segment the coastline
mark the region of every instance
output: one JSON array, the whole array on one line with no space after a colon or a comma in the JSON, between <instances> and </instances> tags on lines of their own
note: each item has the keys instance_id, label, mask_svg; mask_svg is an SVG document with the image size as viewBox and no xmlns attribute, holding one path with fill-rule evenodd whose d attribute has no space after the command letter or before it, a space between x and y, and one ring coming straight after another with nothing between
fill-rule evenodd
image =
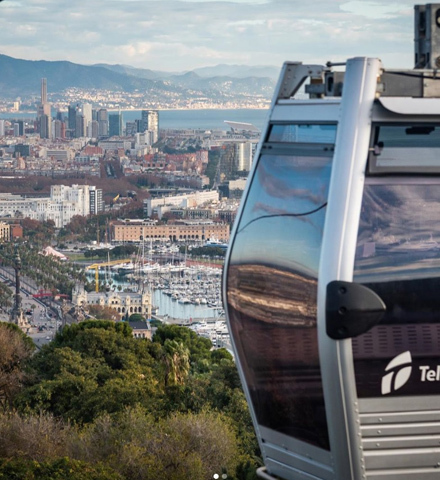
<instances>
[{"instance_id":1,"label":"coastline","mask_svg":"<svg viewBox=\"0 0 440 480\"><path fill-rule=\"evenodd\" d=\"M168 111L189 111L222 110L231 110L235 111L240 110L268 110L270 107L270 103L266 106L238 107L220 107L222 106L214 107L210 106L190 108L186 107L166 108L149 107L139 108L127 108L123 109L109 108L105 108L109 112L140 112L143 110L158 110L159 112ZM0 116L7 115L12 115L16 114L23 115L28 115L37 116L37 110L22 110L20 111L0 111ZM63 113L67 113L69 111L66 109L60 109L59 111Z\"/></svg>"},{"instance_id":2,"label":"coastline","mask_svg":"<svg viewBox=\"0 0 440 480\"><path fill-rule=\"evenodd\" d=\"M269 109L258 108L248 109L237 108L219 109L169 109L159 110L159 129L182 130L191 129L198 130L202 129L209 130L213 129L228 130L230 127L225 124L226 121L232 121L242 123L248 123L252 124L261 130L266 122ZM0 113L0 119L5 119L10 121L19 120L34 121L36 117L36 112L15 112L14 114ZM129 109L131 110L121 110L124 123L131 122L141 118L141 110Z\"/></svg>"}]
</instances>

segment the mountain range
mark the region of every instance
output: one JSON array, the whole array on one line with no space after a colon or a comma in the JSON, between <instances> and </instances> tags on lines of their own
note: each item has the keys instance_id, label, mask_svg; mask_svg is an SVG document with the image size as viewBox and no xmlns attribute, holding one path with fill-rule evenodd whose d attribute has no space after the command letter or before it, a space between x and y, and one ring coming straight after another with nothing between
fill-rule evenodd
<instances>
[{"instance_id":1,"label":"mountain range","mask_svg":"<svg viewBox=\"0 0 440 480\"><path fill-rule=\"evenodd\" d=\"M147 94L154 91L155 97L160 97L161 93L166 97L175 94L182 96L204 96L217 99L227 98L231 100L247 96L267 99L271 98L277 77L280 69L272 66L255 67L239 65L222 65L201 68L185 72L166 72L137 68L126 65L111 65L105 64L83 65L65 61L34 61L17 59L0 53L0 98L10 98L21 97L40 94L40 78L47 78L48 93L60 93L70 88L131 92L142 91Z\"/></svg>"}]
</instances>

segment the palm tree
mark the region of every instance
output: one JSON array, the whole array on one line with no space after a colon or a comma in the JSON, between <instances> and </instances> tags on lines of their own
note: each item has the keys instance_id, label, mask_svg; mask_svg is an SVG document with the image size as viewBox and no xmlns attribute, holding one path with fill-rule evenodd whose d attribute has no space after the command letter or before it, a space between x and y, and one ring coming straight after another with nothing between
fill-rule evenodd
<instances>
[{"instance_id":1,"label":"palm tree","mask_svg":"<svg viewBox=\"0 0 440 480\"><path fill-rule=\"evenodd\" d=\"M162 357L165 369L165 387L172 385L179 385L183 384L190 370L189 351L183 344L174 340L167 339L164 343Z\"/></svg>"}]
</instances>

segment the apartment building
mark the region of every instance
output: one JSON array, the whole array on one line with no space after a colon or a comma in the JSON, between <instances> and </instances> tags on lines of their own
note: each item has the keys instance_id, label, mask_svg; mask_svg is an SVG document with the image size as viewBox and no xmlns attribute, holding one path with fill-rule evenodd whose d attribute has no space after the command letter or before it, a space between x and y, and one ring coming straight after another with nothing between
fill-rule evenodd
<instances>
[{"instance_id":1,"label":"apartment building","mask_svg":"<svg viewBox=\"0 0 440 480\"><path fill-rule=\"evenodd\" d=\"M91 212L91 198L94 209L100 205L102 209L102 191L93 186L85 185L74 185L70 186L60 185L53 185L51 188L50 197L24 197L20 195L8 194L0 194L0 217L18 217L29 218L40 221L45 221L52 220L57 228L61 228L68 224L75 215L86 216L96 211Z\"/></svg>"}]
</instances>

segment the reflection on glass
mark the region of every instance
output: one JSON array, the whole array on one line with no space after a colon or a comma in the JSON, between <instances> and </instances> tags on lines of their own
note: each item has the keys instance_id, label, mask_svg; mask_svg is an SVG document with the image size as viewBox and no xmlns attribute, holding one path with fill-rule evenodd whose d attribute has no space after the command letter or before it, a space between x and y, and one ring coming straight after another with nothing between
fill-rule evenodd
<instances>
[{"instance_id":1,"label":"reflection on glass","mask_svg":"<svg viewBox=\"0 0 440 480\"><path fill-rule=\"evenodd\" d=\"M438 276L440 269L440 187L434 184L415 184L393 185L376 184L365 186L357 245L354 274L358 281L371 281L378 278L382 281L389 279L407 279L418 277Z\"/></svg>"},{"instance_id":2,"label":"reflection on glass","mask_svg":"<svg viewBox=\"0 0 440 480\"><path fill-rule=\"evenodd\" d=\"M272 124L270 130L268 142L293 143L330 144L335 144L336 132L336 125L297 124Z\"/></svg>"},{"instance_id":3,"label":"reflection on glass","mask_svg":"<svg viewBox=\"0 0 440 480\"><path fill-rule=\"evenodd\" d=\"M235 238L228 271L227 299L232 331L249 388L258 422L267 427L328 449L328 439L318 354L316 315L317 276L332 159L330 157L292 155L262 155L260 159Z\"/></svg>"},{"instance_id":4,"label":"reflection on glass","mask_svg":"<svg viewBox=\"0 0 440 480\"><path fill-rule=\"evenodd\" d=\"M404 352L411 352L413 372L420 372L420 366L439 363L440 341L440 189L435 179L421 181L416 185L413 180L398 184L386 184L387 180L379 181L365 186L359 229L354 270L354 281L365 284L381 297L387 308L386 313L380 324L352 341L358 397L380 397L382 379L385 369L392 358ZM416 373L395 395L440 394L440 382L421 382Z\"/></svg>"}]
</instances>

